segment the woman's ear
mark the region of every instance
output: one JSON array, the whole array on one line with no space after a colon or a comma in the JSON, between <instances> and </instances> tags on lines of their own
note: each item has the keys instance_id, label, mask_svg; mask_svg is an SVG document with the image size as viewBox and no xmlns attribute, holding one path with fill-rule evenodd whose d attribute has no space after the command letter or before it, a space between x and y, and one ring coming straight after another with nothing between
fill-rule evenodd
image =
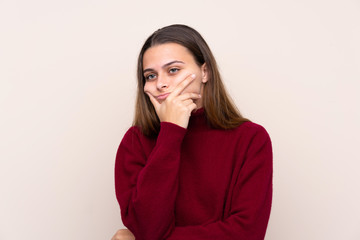
<instances>
[{"instance_id":1,"label":"woman's ear","mask_svg":"<svg viewBox=\"0 0 360 240\"><path fill-rule=\"evenodd\" d=\"M208 72L206 63L205 63L201 66L202 78L202 83L206 83L208 80Z\"/></svg>"}]
</instances>

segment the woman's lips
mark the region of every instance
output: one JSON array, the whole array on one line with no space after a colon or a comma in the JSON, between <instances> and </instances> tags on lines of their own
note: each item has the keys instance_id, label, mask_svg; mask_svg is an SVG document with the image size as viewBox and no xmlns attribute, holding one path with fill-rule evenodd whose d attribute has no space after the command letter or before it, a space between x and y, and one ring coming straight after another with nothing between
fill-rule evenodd
<instances>
[{"instance_id":1,"label":"woman's lips","mask_svg":"<svg viewBox=\"0 0 360 240\"><path fill-rule=\"evenodd\" d=\"M163 100L167 98L170 93L164 93L166 94L162 94L156 97L158 100Z\"/></svg>"}]
</instances>

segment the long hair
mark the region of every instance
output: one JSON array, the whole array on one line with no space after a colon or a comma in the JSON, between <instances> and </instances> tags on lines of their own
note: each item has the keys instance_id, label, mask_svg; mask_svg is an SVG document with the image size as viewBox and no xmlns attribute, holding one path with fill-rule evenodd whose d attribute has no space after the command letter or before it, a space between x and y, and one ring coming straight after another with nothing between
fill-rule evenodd
<instances>
[{"instance_id":1,"label":"long hair","mask_svg":"<svg viewBox=\"0 0 360 240\"><path fill-rule=\"evenodd\" d=\"M137 75L138 83L135 114L133 125L138 126L144 135L149 136L155 136L159 133L160 127L160 122L155 110L149 98L144 92L145 79L143 75L143 58L144 54L150 47L166 43L177 43L187 48L194 57L197 64L201 66L206 63L208 73L208 80L204 87L204 91L202 96L205 115L208 123L211 127L219 129L232 129L249 120L244 119L226 91L221 78L216 61L210 49L204 39L197 31L190 27L185 25L175 24L160 29L154 32L145 42L139 54L137 68Z\"/></svg>"}]
</instances>

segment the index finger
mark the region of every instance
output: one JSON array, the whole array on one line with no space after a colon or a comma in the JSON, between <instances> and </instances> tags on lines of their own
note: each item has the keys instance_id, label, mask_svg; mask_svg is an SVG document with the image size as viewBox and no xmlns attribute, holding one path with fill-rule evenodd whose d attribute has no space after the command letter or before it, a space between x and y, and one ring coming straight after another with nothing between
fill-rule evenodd
<instances>
[{"instance_id":1,"label":"index finger","mask_svg":"<svg viewBox=\"0 0 360 240\"><path fill-rule=\"evenodd\" d=\"M148 92L145 92L148 96L156 111L158 111L158 110L160 106L160 105L156 99Z\"/></svg>"},{"instance_id":2,"label":"index finger","mask_svg":"<svg viewBox=\"0 0 360 240\"><path fill-rule=\"evenodd\" d=\"M196 74L191 74L191 75L187 77L180 83L176 86L174 90L170 95L176 96L180 95L181 92L194 80L196 76L194 75Z\"/></svg>"}]
</instances>

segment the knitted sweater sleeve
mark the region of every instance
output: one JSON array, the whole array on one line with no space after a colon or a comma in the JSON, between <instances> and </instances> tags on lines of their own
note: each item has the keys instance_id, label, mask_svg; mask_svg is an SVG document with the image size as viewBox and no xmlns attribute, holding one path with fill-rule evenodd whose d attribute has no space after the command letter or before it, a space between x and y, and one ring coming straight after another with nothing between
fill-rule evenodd
<instances>
[{"instance_id":1,"label":"knitted sweater sleeve","mask_svg":"<svg viewBox=\"0 0 360 240\"><path fill-rule=\"evenodd\" d=\"M256 130L248 140L244 163L239 168L238 175L231 191L233 191L232 196L228 201L231 201L231 208L228 215L223 220L202 225L175 227L171 234L166 240L210 240L214 239L231 240L259 240L264 239L270 213L272 197L272 150L270 138L265 130L259 125Z\"/></svg>"},{"instance_id":2,"label":"knitted sweater sleeve","mask_svg":"<svg viewBox=\"0 0 360 240\"><path fill-rule=\"evenodd\" d=\"M115 186L116 196L121 209L121 215L123 223L135 236L137 240L157 240L166 238L174 228L175 224L174 208L176 196L178 189L178 176L180 157L181 144L187 130L171 123L162 122L160 131L155 146L149 155L145 153L142 138L144 138L136 127L133 127L128 130L120 144L117 152L115 166Z\"/></svg>"}]
</instances>

